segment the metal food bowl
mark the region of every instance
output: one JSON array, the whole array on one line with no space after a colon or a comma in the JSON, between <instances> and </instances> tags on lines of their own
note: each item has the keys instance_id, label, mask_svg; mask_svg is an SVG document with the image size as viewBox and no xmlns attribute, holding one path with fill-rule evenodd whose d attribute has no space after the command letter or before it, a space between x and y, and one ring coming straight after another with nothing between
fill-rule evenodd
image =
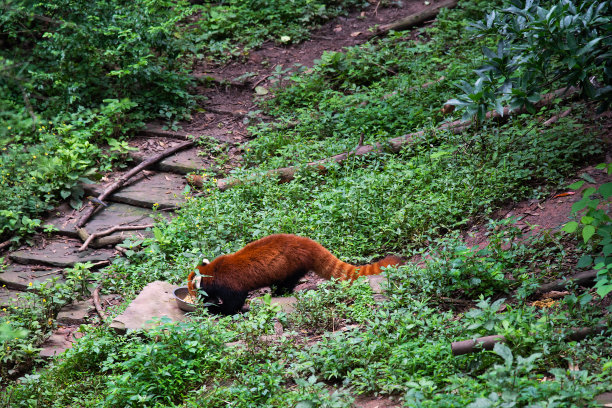
<instances>
[{"instance_id":1,"label":"metal food bowl","mask_svg":"<svg viewBox=\"0 0 612 408\"><path fill-rule=\"evenodd\" d=\"M174 297L179 308L184 311L188 312L192 312L196 310L197 305L184 301L185 297L189 294L188 289L186 286L176 288L173 292Z\"/></svg>"}]
</instances>

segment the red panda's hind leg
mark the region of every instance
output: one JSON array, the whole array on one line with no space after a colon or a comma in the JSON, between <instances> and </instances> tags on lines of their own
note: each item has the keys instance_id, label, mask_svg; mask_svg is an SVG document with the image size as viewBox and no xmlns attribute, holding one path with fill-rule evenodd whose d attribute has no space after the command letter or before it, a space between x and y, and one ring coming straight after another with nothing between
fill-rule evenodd
<instances>
[{"instance_id":1,"label":"red panda's hind leg","mask_svg":"<svg viewBox=\"0 0 612 408\"><path fill-rule=\"evenodd\" d=\"M283 280L271 285L272 291L273 296L281 296L287 294L292 293L294 289L299 282L302 277L309 271L307 270L299 270L294 273Z\"/></svg>"}]
</instances>

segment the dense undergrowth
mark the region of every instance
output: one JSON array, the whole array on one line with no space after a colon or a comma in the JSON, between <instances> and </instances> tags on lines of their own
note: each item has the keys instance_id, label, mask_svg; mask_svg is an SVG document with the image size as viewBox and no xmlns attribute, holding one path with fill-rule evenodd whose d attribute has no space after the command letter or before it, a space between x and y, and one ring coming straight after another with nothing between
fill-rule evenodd
<instances>
[{"instance_id":1,"label":"dense undergrowth","mask_svg":"<svg viewBox=\"0 0 612 408\"><path fill-rule=\"evenodd\" d=\"M131 2L113 1L68 1L40 2L29 0L8 0L0 5L0 241L13 236L15 241L36 230L40 223L39 217L62 199L69 199L75 208L80 207L83 192L79 185L88 178L94 180L125 159L127 151L126 138L142 126L146 119L160 118L173 124L189 113L198 98L190 93L193 80L189 73L195 60L203 58L220 61L248 54L248 50L267 40L290 42L304 40L309 30L325 20L346 12L348 8L363 5L362 1L330 1L284 2L239 1L193 5L187 1L145 0Z\"/></svg>"},{"instance_id":2,"label":"dense undergrowth","mask_svg":"<svg viewBox=\"0 0 612 408\"><path fill-rule=\"evenodd\" d=\"M377 43L324 55L314 68L281 80L273 98L262 102L262 107L277 120L251 127L256 138L246 147L248 163L259 168L235 170L231 175L249 181L224 192L215 191L212 174L204 196L190 197L171 222L160 217L151 239L128 242L126 254L100 273L90 274L86 265L74 270L70 284L33 295L29 326L14 310L5 315L17 320L0 356L15 372L3 371L9 377L34 361L35 346L20 328L39 333L37 326L50 325L53 295L60 304L69 291L79 292L88 278L129 299L147 283L160 278L179 284L202 256L212 259L268 234L283 232L311 236L344 260L358 263L391 252L407 256L420 255L421 264L388 269L388 300L376 305L366 283L329 282L312 291L298 293L297 314L284 314L268 300L251 303L251 312L218 319L199 312L191 322L164 325L147 332L118 337L105 326L80 328L86 334L59 360L8 385L0 397L5 406L211 407L224 406L350 407L356 395L384 394L409 407L554 407L593 406L593 396L611 386L612 348L608 329L579 342L566 340L572 328L596 326L609 310L609 299L570 287L572 293L539 309L530 297L541 282L564 275L593 251L603 254L583 265L606 264L606 218L593 212L609 197L608 190L588 191L584 200L599 224L579 216L580 232L590 225L597 231L580 245L572 236L555 231L525 239L513 220L491 221L486 248L467 248L458 237L460 229L475 221L484 222L502 203L527 198L540 198L564 184L577 167L600 159L603 148L597 137L597 120L586 123L568 116L551 126L542 123L569 105L561 99L538 113L538 120L527 114L510 118L504 123L483 123L459 135L433 129L443 120L439 107L457 92L452 83L460 79L472 80L481 55L480 46L495 43L493 37L477 42L464 30L469 19L480 18L490 2L470 1L451 11L442 12L433 28L424 29L412 39L396 34ZM299 163L352 149L364 133L364 143L378 142L420 129L428 130L397 154L371 155L328 166L325 174L304 167L290 184L268 177L252 178L259 170ZM453 357L449 342L500 333L508 341L491 351ZM274 333L276 320L284 326L284 337L263 337ZM456 311L456 299L476 306ZM578 102L573 110L584 112L587 106ZM440 69L445 78L424 88L420 85L440 79Z\"/></svg>"}]
</instances>

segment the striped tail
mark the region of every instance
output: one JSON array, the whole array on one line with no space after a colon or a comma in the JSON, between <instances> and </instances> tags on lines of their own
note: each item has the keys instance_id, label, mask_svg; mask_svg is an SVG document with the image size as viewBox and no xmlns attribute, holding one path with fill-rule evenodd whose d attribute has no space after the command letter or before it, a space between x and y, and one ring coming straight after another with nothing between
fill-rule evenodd
<instances>
[{"instance_id":1,"label":"striped tail","mask_svg":"<svg viewBox=\"0 0 612 408\"><path fill-rule=\"evenodd\" d=\"M381 274L382 270L381 268L393 265L403 265L404 263L402 259L396 256L390 255L379 261L374 263L361 266L355 266L341 261L331 254L329 251L325 250L326 254L320 257L318 264L314 269L318 275L326 279L337 278L335 279L353 281L361 276Z\"/></svg>"}]
</instances>

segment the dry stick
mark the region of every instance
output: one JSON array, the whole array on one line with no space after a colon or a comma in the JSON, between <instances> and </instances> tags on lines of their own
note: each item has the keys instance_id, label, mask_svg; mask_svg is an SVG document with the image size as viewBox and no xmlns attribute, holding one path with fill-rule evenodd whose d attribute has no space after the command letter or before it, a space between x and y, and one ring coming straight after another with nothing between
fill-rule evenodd
<instances>
[{"instance_id":1,"label":"dry stick","mask_svg":"<svg viewBox=\"0 0 612 408\"><path fill-rule=\"evenodd\" d=\"M569 108L565 110L565 111L553 116L547 120L543 123L543 126L549 126L557 122L558 120L567 116L571 113L572 109L573 108Z\"/></svg>"},{"instance_id":2,"label":"dry stick","mask_svg":"<svg viewBox=\"0 0 612 408\"><path fill-rule=\"evenodd\" d=\"M103 320L107 317L102 309L100 302L99 293L102 285L98 285L94 290L92 295L95 308L100 317Z\"/></svg>"},{"instance_id":3,"label":"dry stick","mask_svg":"<svg viewBox=\"0 0 612 408\"><path fill-rule=\"evenodd\" d=\"M164 151L144 161L123 175L114 183L108 187L98 196L98 200L103 201L110 195L124 185L128 180L130 178L144 169L152 165L166 157L178 151L191 146L195 143L192 141L187 141ZM96 208L93 204L86 209L76 225L77 229L83 227L91 216Z\"/></svg>"},{"instance_id":4,"label":"dry stick","mask_svg":"<svg viewBox=\"0 0 612 408\"><path fill-rule=\"evenodd\" d=\"M497 343L506 341L505 337L500 335L493 335L469 340L459 341L451 343L451 350L453 355L456 356L476 352L482 349L491 350L494 346ZM594 327L578 328L574 328L565 337L565 341L579 341L593 334L600 333L608 329L605 325L599 325Z\"/></svg>"},{"instance_id":5,"label":"dry stick","mask_svg":"<svg viewBox=\"0 0 612 408\"><path fill-rule=\"evenodd\" d=\"M408 16L390 24L379 26L373 36L379 36L387 34L390 30L398 31L405 30L428 20L434 17L439 13L441 8L452 8L458 5L458 0L446 0L439 3L435 4L430 8L421 12Z\"/></svg>"},{"instance_id":6,"label":"dry stick","mask_svg":"<svg viewBox=\"0 0 612 408\"><path fill-rule=\"evenodd\" d=\"M426 134L425 130L408 134L387 140L386 143L377 143L373 145L358 146L354 151L342 153L334 156L307 163L305 167L316 167L320 171L324 173L326 171L324 164L334 161L340 163L347 159L350 156L359 156L377 152L390 151L394 153L399 153L403 147L411 143L415 138L419 138ZM551 104L556 98L565 94L569 96L575 95L579 93L579 89L574 87L555 91L543 96L541 100L535 104L536 108ZM292 166L278 169L270 170L262 174L264 177L276 176L280 177L281 182L287 182L292 180L300 166ZM446 123L437 128L438 131L445 130L455 133L460 133L472 126L473 120L457 120L452 122ZM524 107L512 111L509 106L504 108L501 114L496 111L491 111L486 114L486 119L492 119L503 120L509 116L523 113L528 110ZM257 174L245 180L233 179L221 179L217 181L217 189L224 191L234 186L258 179Z\"/></svg>"},{"instance_id":7,"label":"dry stick","mask_svg":"<svg viewBox=\"0 0 612 408\"><path fill-rule=\"evenodd\" d=\"M148 225L130 226L115 226L105 230L91 234L87 238L83 244L78 251L84 251L88 247L90 243L93 239L111 234L118 231L125 231L140 230L148 228L152 228L155 226L152 224L146 224Z\"/></svg>"},{"instance_id":8,"label":"dry stick","mask_svg":"<svg viewBox=\"0 0 612 408\"><path fill-rule=\"evenodd\" d=\"M578 273L565 279L560 279L556 281L542 285L536 290L536 294L540 294L545 293L552 291L558 291L566 289L567 285L572 281L575 285L582 286L593 286L595 280L597 276L597 271L593 270Z\"/></svg>"},{"instance_id":9,"label":"dry stick","mask_svg":"<svg viewBox=\"0 0 612 408\"><path fill-rule=\"evenodd\" d=\"M8 246L12 244L12 239L10 239L5 241L1 243L0 244L0 250L1 250Z\"/></svg>"}]
</instances>

